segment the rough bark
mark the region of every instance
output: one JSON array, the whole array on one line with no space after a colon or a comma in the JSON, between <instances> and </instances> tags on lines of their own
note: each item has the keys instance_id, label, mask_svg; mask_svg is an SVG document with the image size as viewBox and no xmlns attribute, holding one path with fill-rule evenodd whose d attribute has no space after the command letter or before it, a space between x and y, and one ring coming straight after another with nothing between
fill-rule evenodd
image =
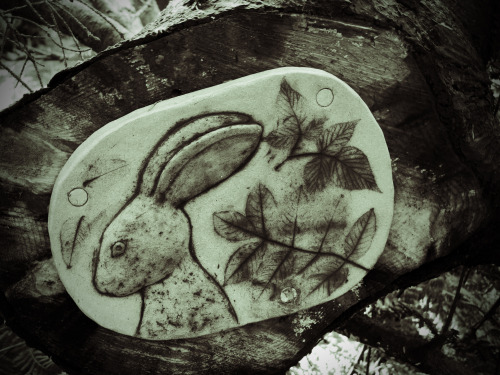
<instances>
[{"instance_id":1,"label":"rough bark","mask_svg":"<svg viewBox=\"0 0 500 375\"><path fill-rule=\"evenodd\" d=\"M295 2L289 6L279 1L206 2L196 10L173 0L144 34L73 69L59 74L45 91L36 93L0 115L0 184L2 191L0 211L2 313L20 336L52 355L54 360L70 373L140 374L170 372L197 373L282 373L311 349L322 334L336 328L371 301L395 289L414 284L463 263L499 262L498 237L499 131L493 117L493 102L484 63L467 29L446 1L370 1L366 0ZM307 66L322 69L343 79L365 100L384 131L391 155L395 188L395 214L386 250L360 287L333 301L292 315L194 339L155 342L125 337L101 328L84 316L63 290L51 261L47 225L47 209L54 180L72 151L97 129L137 108L253 73L282 66Z\"/></svg>"}]
</instances>

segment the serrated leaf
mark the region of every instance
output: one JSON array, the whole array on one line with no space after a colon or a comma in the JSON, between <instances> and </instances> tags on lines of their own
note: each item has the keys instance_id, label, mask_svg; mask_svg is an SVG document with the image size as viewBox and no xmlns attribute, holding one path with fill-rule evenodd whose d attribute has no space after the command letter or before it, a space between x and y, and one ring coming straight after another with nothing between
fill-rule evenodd
<instances>
[{"instance_id":1,"label":"serrated leaf","mask_svg":"<svg viewBox=\"0 0 500 375\"><path fill-rule=\"evenodd\" d=\"M284 124L277 129L269 133L269 134L265 139L270 145L270 146L281 149L288 148L292 147L296 142L299 136L297 127L292 124Z\"/></svg>"},{"instance_id":2,"label":"serrated leaf","mask_svg":"<svg viewBox=\"0 0 500 375\"><path fill-rule=\"evenodd\" d=\"M221 211L213 214L213 222L216 233L232 242L245 240L255 238L255 230L251 222L245 216L240 213L232 211Z\"/></svg>"},{"instance_id":3,"label":"serrated leaf","mask_svg":"<svg viewBox=\"0 0 500 375\"><path fill-rule=\"evenodd\" d=\"M289 106L293 109L297 107L302 97L302 95L291 87L286 78L283 78L280 85L280 90L279 94L285 99Z\"/></svg>"},{"instance_id":4,"label":"serrated leaf","mask_svg":"<svg viewBox=\"0 0 500 375\"><path fill-rule=\"evenodd\" d=\"M329 220L325 229L320 243L317 252L314 256L308 256L309 259L308 262L303 265L302 266L297 273L300 274L302 273L312 266L319 260L324 247L328 247L328 245L325 246L325 242L329 234L332 227L333 222L333 218ZM305 259L304 255L299 261L299 263Z\"/></svg>"},{"instance_id":5,"label":"serrated leaf","mask_svg":"<svg viewBox=\"0 0 500 375\"><path fill-rule=\"evenodd\" d=\"M315 274L321 274L328 275L332 274L342 267L345 263L345 261L342 257L326 256L323 253L316 259L313 265L311 265L307 273L308 275Z\"/></svg>"},{"instance_id":6,"label":"serrated leaf","mask_svg":"<svg viewBox=\"0 0 500 375\"><path fill-rule=\"evenodd\" d=\"M355 147L347 146L340 150L335 156L335 161L332 165L332 176L336 185L349 190L357 190L368 189L380 192L376 182L367 157L362 151Z\"/></svg>"},{"instance_id":7,"label":"serrated leaf","mask_svg":"<svg viewBox=\"0 0 500 375\"><path fill-rule=\"evenodd\" d=\"M303 131L303 137L308 140L314 140L321 136L326 119L312 119Z\"/></svg>"},{"instance_id":8,"label":"serrated leaf","mask_svg":"<svg viewBox=\"0 0 500 375\"><path fill-rule=\"evenodd\" d=\"M344 267L336 268L336 271L327 274L323 273L311 275L309 279L314 281L318 283L316 287L309 293L309 295L314 293L321 292L327 296L329 296L337 289L347 282L349 273L348 269Z\"/></svg>"},{"instance_id":9,"label":"serrated leaf","mask_svg":"<svg viewBox=\"0 0 500 375\"><path fill-rule=\"evenodd\" d=\"M335 124L334 127L323 132L323 133L319 139L317 145L320 152L325 153L332 156L336 155L351 139L357 124L360 120L354 120Z\"/></svg>"},{"instance_id":10,"label":"serrated leaf","mask_svg":"<svg viewBox=\"0 0 500 375\"><path fill-rule=\"evenodd\" d=\"M269 286L273 280L276 281L282 281L293 273L293 263L292 250L287 248L275 245L268 246L266 254L258 270L257 269L256 279L260 282L265 283L263 289Z\"/></svg>"},{"instance_id":11,"label":"serrated leaf","mask_svg":"<svg viewBox=\"0 0 500 375\"><path fill-rule=\"evenodd\" d=\"M346 266L348 262L351 264L364 255L370 248L376 229L376 219L373 207L360 217L353 225L345 239L345 260L333 257L329 258L324 257L318 258L314 264L314 275L309 278L317 282L309 294L316 293L320 291L327 292L328 297L333 291L347 281L348 270Z\"/></svg>"},{"instance_id":12,"label":"serrated leaf","mask_svg":"<svg viewBox=\"0 0 500 375\"><path fill-rule=\"evenodd\" d=\"M319 191L323 190L326 186L332 179L334 168L335 159L326 156L321 154L318 154L305 164L304 169L304 178L305 186L307 190L312 192Z\"/></svg>"},{"instance_id":13,"label":"serrated leaf","mask_svg":"<svg viewBox=\"0 0 500 375\"><path fill-rule=\"evenodd\" d=\"M346 251L346 255L350 260L354 261L362 257L370 248L376 229L376 218L373 207L364 214L355 222L345 240Z\"/></svg>"},{"instance_id":14,"label":"serrated leaf","mask_svg":"<svg viewBox=\"0 0 500 375\"><path fill-rule=\"evenodd\" d=\"M273 196L269 189L260 183L251 191L247 199L245 211L246 217L253 226L258 234L266 238L268 234L266 226L266 218L265 211L274 209L276 204Z\"/></svg>"},{"instance_id":15,"label":"serrated leaf","mask_svg":"<svg viewBox=\"0 0 500 375\"><path fill-rule=\"evenodd\" d=\"M280 85L280 89L277 101L279 111L279 115L281 122L281 126L286 127L289 131L293 131L298 137L302 132L302 127L306 117L302 114L303 100L302 95L297 91L293 89L284 77Z\"/></svg>"},{"instance_id":16,"label":"serrated leaf","mask_svg":"<svg viewBox=\"0 0 500 375\"><path fill-rule=\"evenodd\" d=\"M258 242L247 243L236 250L231 256L226 266L225 273L225 285L233 284L245 281L249 281L253 279L261 263L266 250L266 243L262 241Z\"/></svg>"}]
</instances>

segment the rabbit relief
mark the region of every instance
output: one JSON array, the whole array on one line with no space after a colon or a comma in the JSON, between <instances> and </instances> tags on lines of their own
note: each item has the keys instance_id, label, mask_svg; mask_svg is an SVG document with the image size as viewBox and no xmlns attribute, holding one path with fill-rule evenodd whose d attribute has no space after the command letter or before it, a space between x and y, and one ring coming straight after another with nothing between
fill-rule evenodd
<instances>
[{"instance_id":1,"label":"rabbit relief","mask_svg":"<svg viewBox=\"0 0 500 375\"><path fill-rule=\"evenodd\" d=\"M223 290L198 262L191 240L191 225L189 217L183 209L183 204L225 179L248 160L259 144L262 128L256 124L246 124L250 119L244 115L232 113L207 116L190 122L188 128L201 129L207 134L194 133L187 139L180 137L166 137L154 148L144 168L140 173L138 191L117 214L103 233L95 265L94 284L99 292L113 296L125 296L140 291L143 297L144 309L138 334L145 330L148 337L155 337L157 331L167 331L171 328L185 327L194 332L203 331L206 326L227 326L228 320L237 321L236 314Z\"/></svg>"},{"instance_id":2,"label":"rabbit relief","mask_svg":"<svg viewBox=\"0 0 500 375\"><path fill-rule=\"evenodd\" d=\"M49 229L54 260L66 289L84 313L102 325L122 333L153 340L198 336L298 311L336 298L352 289L374 265L384 248L392 219L393 191L390 159L382 133L371 113L356 93L336 77L318 70L302 68L282 68L258 74L138 110L102 128L81 145L63 168L53 191L49 215Z\"/></svg>"}]
</instances>

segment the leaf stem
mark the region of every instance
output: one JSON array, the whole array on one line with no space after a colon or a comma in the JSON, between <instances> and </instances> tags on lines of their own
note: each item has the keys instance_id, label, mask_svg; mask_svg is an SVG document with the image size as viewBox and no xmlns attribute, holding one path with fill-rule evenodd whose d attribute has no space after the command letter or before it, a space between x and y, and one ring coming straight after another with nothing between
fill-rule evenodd
<instances>
[{"instance_id":1,"label":"leaf stem","mask_svg":"<svg viewBox=\"0 0 500 375\"><path fill-rule=\"evenodd\" d=\"M322 239L320 245L316 254L297 274L301 274L316 261L319 256L321 252L326 238L330 230L333 219L332 217L328 222L326 230Z\"/></svg>"},{"instance_id":2,"label":"leaf stem","mask_svg":"<svg viewBox=\"0 0 500 375\"><path fill-rule=\"evenodd\" d=\"M299 248L295 246L291 246L276 240L269 238L267 238L259 234L250 231L245 228L238 226L233 223L228 222L228 224L234 226L239 230L253 237L258 238L271 244L289 249L295 251L308 254L316 254L319 252L305 249ZM342 260L344 263L349 264L365 271L368 272L371 270L354 261L348 259L338 254L334 253L326 253L324 252L319 255L322 256L330 256ZM222 218L219 219L223 220Z\"/></svg>"},{"instance_id":3,"label":"leaf stem","mask_svg":"<svg viewBox=\"0 0 500 375\"><path fill-rule=\"evenodd\" d=\"M336 157L325 153L319 152L307 152L309 153L291 154L285 159L277 165L274 169L277 171L279 171L285 162L286 162L293 159L298 159L312 157L322 156L336 160L338 160Z\"/></svg>"},{"instance_id":4,"label":"leaf stem","mask_svg":"<svg viewBox=\"0 0 500 375\"><path fill-rule=\"evenodd\" d=\"M298 212L299 208L302 189L300 189L297 201L297 207L292 234L292 238L290 247L285 255L278 265L269 279L269 280L263 288L261 293L259 297L263 294L265 290L276 275L280 270L281 268L289 258L295 246L295 239L296 235L297 227Z\"/></svg>"}]
</instances>

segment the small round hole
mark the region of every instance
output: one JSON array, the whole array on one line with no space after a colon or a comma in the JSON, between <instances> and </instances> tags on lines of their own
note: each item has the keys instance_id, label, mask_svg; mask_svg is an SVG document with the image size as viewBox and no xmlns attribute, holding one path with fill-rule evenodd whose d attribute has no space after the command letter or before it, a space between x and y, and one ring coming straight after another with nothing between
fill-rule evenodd
<instances>
[{"instance_id":1,"label":"small round hole","mask_svg":"<svg viewBox=\"0 0 500 375\"><path fill-rule=\"evenodd\" d=\"M68 193L68 199L69 201L73 206L80 207L86 204L88 200L88 194L84 189L80 188L75 188Z\"/></svg>"},{"instance_id":2,"label":"small round hole","mask_svg":"<svg viewBox=\"0 0 500 375\"><path fill-rule=\"evenodd\" d=\"M332 90L327 88L323 88L318 92L317 97L317 104L323 107L327 107L328 106L333 102L334 96Z\"/></svg>"}]
</instances>

